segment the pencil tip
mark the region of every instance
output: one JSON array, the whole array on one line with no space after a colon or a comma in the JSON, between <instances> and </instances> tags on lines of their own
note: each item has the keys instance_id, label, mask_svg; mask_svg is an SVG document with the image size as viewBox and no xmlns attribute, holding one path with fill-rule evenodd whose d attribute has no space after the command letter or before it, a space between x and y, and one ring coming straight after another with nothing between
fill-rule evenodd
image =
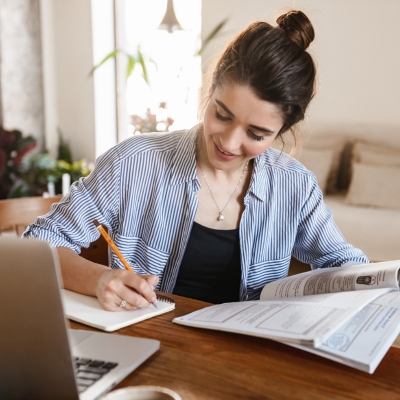
<instances>
[{"instance_id":1,"label":"pencil tip","mask_svg":"<svg viewBox=\"0 0 400 400\"><path fill-rule=\"evenodd\" d=\"M99 221L98 223L97 219L94 219L93 222L96 226L96 227L100 226Z\"/></svg>"}]
</instances>

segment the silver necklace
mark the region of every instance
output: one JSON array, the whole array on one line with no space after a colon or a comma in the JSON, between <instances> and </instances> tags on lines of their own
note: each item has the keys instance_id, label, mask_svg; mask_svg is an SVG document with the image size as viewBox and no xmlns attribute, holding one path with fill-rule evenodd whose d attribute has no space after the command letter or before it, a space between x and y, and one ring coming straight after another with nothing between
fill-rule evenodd
<instances>
[{"instance_id":1,"label":"silver necklace","mask_svg":"<svg viewBox=\"0 0 400 400\"><path fill-rule=\"evenodd\" d=\"M219 215L217 219L219 221L223 221L225 217L224 218L223 211L224 211L233 195L236 191L241 182L248 165L249 161L247 161L243 170L240 178L238 183L230 196L227 201L225 205L222 209L220 209L217 203L210 187L209 183L202 170L199 164L197 164L204 179L207 185L214 202L219 212Z\"/></svg>"}]
</instances>

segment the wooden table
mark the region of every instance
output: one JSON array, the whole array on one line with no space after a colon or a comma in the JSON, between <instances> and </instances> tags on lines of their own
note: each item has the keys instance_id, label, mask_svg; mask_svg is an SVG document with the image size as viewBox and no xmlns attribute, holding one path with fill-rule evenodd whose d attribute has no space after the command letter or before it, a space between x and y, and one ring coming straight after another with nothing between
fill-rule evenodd
<instances>
[{"instance_id":1,"label":"wooden table","mask_svg":"<svg viewBox=\"0 0 400 400\"><path fill-rule=\"evenodd\" d=\"M179 393L183 400L206 399L214 400L237 399L255 400L262 399L364 399L400 399L400 349L392 347L388 352L373 375L368 374L326 359L270 340L230 333L187 327L171 323L172 319L209 305L210 304L174 295L168 295L176 300L176 307L173 311L114 332L118 334L157 339L161 342L160 350L120 383L116 388L141 385L156 385L169 388ZM77 329L92 329L78 323L71 322L71 327Z\"/></svg>"}]
</instances>

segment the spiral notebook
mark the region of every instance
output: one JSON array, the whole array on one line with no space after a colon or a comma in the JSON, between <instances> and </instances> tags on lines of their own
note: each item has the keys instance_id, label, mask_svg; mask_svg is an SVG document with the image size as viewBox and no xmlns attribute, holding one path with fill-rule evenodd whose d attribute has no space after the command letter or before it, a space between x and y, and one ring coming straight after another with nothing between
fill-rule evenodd
<instances>
[{"instance_id":1,"label":"spiral notebook","mask_svg":"<svg viewBox=\"0 0 400 400\"><path fill-rule=\"evenodd\" d=\"M173 299L163 295L157 294L157 308L151 304L148 308L143 308L129 311L123 310L117 312L105 311L100 305L97 298L84 295L64 289L61 292L65 314L67 318L105 331L111 332L136 323L170 311L175 308L175 303Z\"/></svg>"}]
</instances>

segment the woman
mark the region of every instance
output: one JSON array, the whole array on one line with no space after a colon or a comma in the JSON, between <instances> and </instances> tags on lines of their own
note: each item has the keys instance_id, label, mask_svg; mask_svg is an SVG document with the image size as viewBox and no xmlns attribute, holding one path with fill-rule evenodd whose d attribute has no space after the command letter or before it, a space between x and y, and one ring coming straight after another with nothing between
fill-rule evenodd
<instances>
[{"instance_id":1,"label":"woman","mask_svg":"<svg viewBox=\"0 0 400 400\"><path fill-rule=\"evenodd\" d=\"M286 276L291 256L316 268L368 262L366 255L346 242L333 221L331 211L324 205L322 194L313 175L300 164L285 154L269 148L274 141L278 140L298 122L304 119L305 111L314 94L315 80L315 65L306 50L315 35L309 19L301 11L289 11L278 18L276 28L264 22L254 22L230 43L220 58L214 71L203 123L188 131L135 136L112 148L98 159L94 171L86 178L74 183L69 194L47 216L40 218L26 230L24 236L45 239L58 248L65 288L91 295L96 295L105 310L116 310L147 306L155 300L154 288L216 303L221 302L256 299L266 283ZM99 236L94 219L107 227L115 243L141 277L125 270L114 254L111 261L112 269L86 261L77 254L82 246L86 247Z\"/></svg>"}]
</instances>

